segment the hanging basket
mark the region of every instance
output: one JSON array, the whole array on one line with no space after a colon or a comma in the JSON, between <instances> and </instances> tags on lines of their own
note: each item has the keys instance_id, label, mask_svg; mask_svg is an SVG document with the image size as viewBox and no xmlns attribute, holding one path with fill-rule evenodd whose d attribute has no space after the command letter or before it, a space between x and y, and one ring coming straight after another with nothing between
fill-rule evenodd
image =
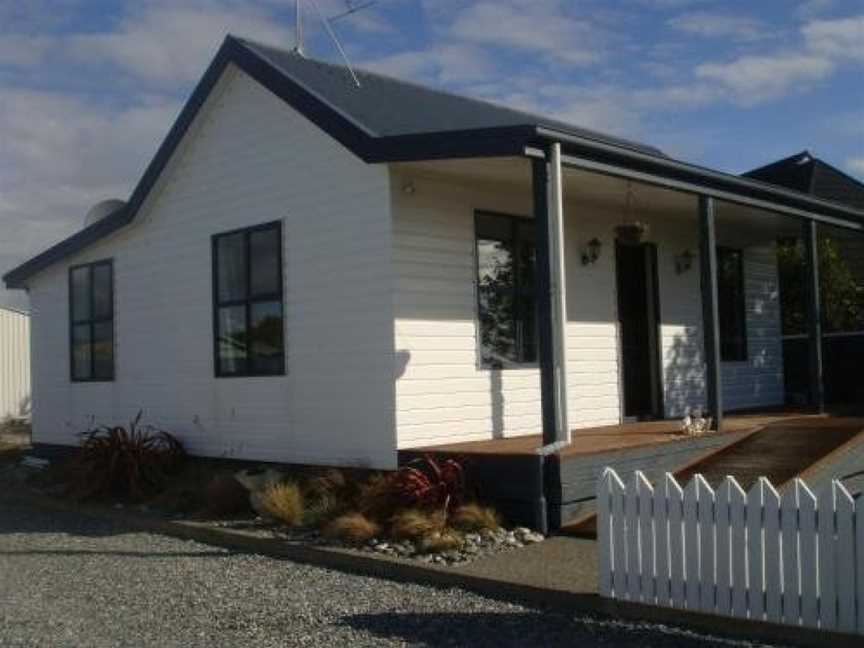
<instances>
[{"instance_id":1,"label":"hanging basket","mask_svg":"<svg viewBox=\"0 0 864 648\"><path fill-rule=\"evenodd\" d=\"M641 243L647 236L649 228L646 223L637 222L620 225L616 227L616 237L622 244L629 245L636 245Z\"/></svg>"}]
</instances>

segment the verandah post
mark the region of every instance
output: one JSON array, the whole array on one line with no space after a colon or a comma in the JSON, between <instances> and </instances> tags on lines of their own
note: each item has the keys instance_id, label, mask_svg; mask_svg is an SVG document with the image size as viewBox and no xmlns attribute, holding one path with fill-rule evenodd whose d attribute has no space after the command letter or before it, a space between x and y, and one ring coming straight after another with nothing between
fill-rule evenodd
<instances>
[{"instance_id":1,"label":"verandah post","mask_svg":"<svg viewBox=\"0 0 864 648\"><path fill-rule=\"evenodd\" d=\"M711 196L699 195L700 253L704 348L706 369L706 391L708 411L713 418L713 429L722 431L723 416L718 295L717 279L718 273L716 242L715 201Z\"/></svg>"},{"instance_id":2,"label":"verandah post","mask_svg":"<svg viewBox=\"0 0 864 648\"><path fill-rule=\"evenodd\" d=\"M808 219L803 222L802 232L805 249L807 312L809 355L809 380L810 402L821 414L825 408L822 339L821 304L819 268L818 229L816 221Z\"/></svg>"},{"instance_id":3,"label":"verandah post","mask_svg":"<svg viewBox=\"0 0 864 648\"><path fill-rule=\"evenodd\" d=\"M562 178L560 144L554 143L548 148L546 159L532 159L534 209L537 235L535 280L538 305L538 343L541 390L543 438L543 446L569 442L570 436L567 412L566 361L566 318Z\"/></svg>"}]
</instances>

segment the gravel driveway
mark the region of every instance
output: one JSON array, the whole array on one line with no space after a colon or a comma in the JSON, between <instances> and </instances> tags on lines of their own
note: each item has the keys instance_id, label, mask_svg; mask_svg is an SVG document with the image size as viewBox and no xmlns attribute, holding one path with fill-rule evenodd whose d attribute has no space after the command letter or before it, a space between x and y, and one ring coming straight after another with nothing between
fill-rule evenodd
<instances>
[{"instance_id":1,"label":"gravel driveway","mask_svg":"<svg viewBox=\"0 0 864 648\"><path fill-rule=\"evenodd\" d=\"M720 646L743 645L654 626L618 624L500 602L455 589L445 590L361 577L259 556L239 554L193 542L126 530L111 523L70 514L47 513L0 502L0 646L378 646L385 645L556 646Z\"/></svg>"}]
</instances>

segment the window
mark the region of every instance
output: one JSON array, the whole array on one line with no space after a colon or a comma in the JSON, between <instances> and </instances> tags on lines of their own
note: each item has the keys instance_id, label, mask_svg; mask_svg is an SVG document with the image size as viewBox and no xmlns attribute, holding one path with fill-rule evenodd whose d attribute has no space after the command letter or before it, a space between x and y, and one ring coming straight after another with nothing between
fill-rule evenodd
<instances>
[{"instance_id":1,"label":"window","mask_svg":"<svg viewBox=\"0 0 864 648\"><path fill-rule=\"evenodd\" d=\"M718 272L718 306L719 310L721 359L725 361L747 361L746 307L742 251L726 248L717 248Z\"/></svg>"},{"instance_id":2,"label":"window","mask_svg":"<svg viewBox=\"0 0 864 648\"><path fill-rule=\"evenodd\" d=\"M218 377L282 375L285 371L283 321L282 237L279 222L213 236L214 327L215 335L215 372Z\"/></svg>"},{"instance_id":3,"label":"window","mask_svg":"<svg viewBox=\"0 0 864 648\"><path fill-rule=\"evenodd\" d=\"M113 284L113 266L111 260L106 260L70 268L69 276L70 326L70 372L72 381L111 381L114 377Z\"/></svg>"},{"instance_id":4,"label":"window","mask_svg":"<svg viewBox=\"0 0 864 648\"><path fill-rule=\"evenodd\" d=\"M537 362L536 304L534 278L536 259L536 236L535 225L530 219L486 213L477 213L475 219L479 334L480 340L480 364L489 368L504 368Z\"/></svg>"}]
</instances>

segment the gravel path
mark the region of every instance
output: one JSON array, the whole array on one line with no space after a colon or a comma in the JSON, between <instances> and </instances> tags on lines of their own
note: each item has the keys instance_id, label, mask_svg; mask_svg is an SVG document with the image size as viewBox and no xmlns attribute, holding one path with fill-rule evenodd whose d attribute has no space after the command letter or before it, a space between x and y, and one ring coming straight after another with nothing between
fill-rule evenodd
<instances>
[{"instance_id":1,"label":"gravel path","mask_svg":"<svg viewBox=\"0 0 864 648\"><path fill-rule=\"evenodd\" d=\"M612 623L500 602L455 589L445 590L356 576L253 555L242 555L196 543L139 532L130 532L106 522L70 514L44 513L0 502L0 646L381 646L388 645L451 646L666 646L701 647L743 645L656 626Z\"/></svg>"}]
</instances>

